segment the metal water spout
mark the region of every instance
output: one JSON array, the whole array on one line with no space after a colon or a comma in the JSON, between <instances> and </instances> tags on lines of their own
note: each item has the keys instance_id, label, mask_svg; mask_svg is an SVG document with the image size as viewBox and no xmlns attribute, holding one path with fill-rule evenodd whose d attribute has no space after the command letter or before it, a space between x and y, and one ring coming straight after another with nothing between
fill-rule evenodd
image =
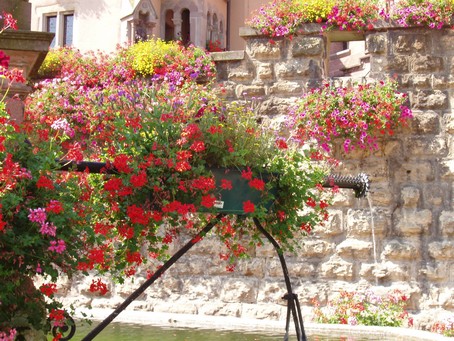
<instances>
[{"instance_id":1,"label":"metal water spout","mask_svg":"<svg viewBox=\"0 0 454 341\"><path fill-rule=\"evenodd\" d=\"M328 188L332 188L336 187L346 189L352 189L355 193L355 198L362 198L366 196L370 188L370 181L368 175L364 173L360 173L356 176L331 175L326 177L325 181L321 186Z\"/></svg>"}]
</instances>

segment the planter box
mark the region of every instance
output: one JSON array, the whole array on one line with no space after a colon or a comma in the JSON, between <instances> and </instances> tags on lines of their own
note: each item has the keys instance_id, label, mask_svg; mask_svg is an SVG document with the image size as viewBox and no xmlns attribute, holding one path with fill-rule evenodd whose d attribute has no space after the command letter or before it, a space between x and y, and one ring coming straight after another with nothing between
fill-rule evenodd
<instances>
[{"instance_id":1,"label":"planter box","mask_svg":"<svg viewBox=\"0 0 454 341\"><path fill-rule=\"evenodd\" d=\"M263 203L263 192L253 188L249 185L249 181L241 176L241 171L237 169L213 168L211 170L216 182L216 190L215 195L217 199L215 205L217 211L222 213L242 215L246 214L243 209L243 202L250 201L256 205L261 204L267 209L271 208L273 202L271 201ZM266 183L275 175L266 173L263 173L258 177ZM232 186L232 190L223 189L221 186L223 179L231 182ZM271 193L275 194L274 189Z\"/></svg>"}]
</instances>

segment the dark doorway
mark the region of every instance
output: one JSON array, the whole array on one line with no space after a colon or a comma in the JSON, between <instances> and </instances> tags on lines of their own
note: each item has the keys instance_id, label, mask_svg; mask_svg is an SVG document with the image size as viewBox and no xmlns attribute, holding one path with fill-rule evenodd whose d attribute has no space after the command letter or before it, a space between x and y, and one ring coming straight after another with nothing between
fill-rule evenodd
<instances>
[{"instance_id":1,"label":"dark doorway","mask_svg":"<svg viewBox=\"0 0 454 341\"><path fill-rule=\"evenodd\" d=\"M184 9L181 13L182 24L181 29L181 38L184 45L187 45L190 41L190 12L188 9Z\"/></svg>"},{"instance_id":2,"label":"dark doorway","mask_svg":"<svg viewBox=\"0 0 454 341\"><path fill-rule=\"evenodd\" d=\"M165 20L165 41L171 41L175 39L175 26L173 22L173 18L174 14L173 10L168 10L166 11Z\"/></svg>"}]
</instances>

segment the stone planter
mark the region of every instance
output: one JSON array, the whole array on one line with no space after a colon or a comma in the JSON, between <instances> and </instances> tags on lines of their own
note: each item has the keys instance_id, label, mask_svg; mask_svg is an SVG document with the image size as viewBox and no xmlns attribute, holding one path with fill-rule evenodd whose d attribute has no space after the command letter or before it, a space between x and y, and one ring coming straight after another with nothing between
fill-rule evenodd
<instances>
[{"instance_id":1,"label":"stone planter","mask_svg":"<svg viewBox=\"0 0 454 341\"><path fill-rule=\"evenodd\" d=\"M7 30L0 34L0 49L10 57L9 69L16 68L23 71L24 77L28 79L36 77L38 70L47 54L54 35L53 33L16 30ZM22 102L32 90L30 86L20 83L16 83L10 84L4 81L1 87L1 92L7 95L6 106L13 119L19 122L23 121L24 107Z\"/></svg>"}]
</instances>

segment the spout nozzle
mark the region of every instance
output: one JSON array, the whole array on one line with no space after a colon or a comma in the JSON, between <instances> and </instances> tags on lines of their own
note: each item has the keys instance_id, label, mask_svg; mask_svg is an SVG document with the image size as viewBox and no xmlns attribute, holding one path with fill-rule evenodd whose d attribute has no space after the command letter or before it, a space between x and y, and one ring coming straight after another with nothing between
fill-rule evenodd
<instances>
[{"instance_id":1,"label":"spout nozzle","mask_svg":"<svg viewBox=\"0 0 454 341\"><path fill-rule=\"evenodd\" d=\"M364 173L361 173L356 176L351 176L331 175L327 176L322 186L329 188L336 187L354 190L356 198L361 198L366 196L370 188L370 181L368 175Z\"/></svg>"}]
</instances>

